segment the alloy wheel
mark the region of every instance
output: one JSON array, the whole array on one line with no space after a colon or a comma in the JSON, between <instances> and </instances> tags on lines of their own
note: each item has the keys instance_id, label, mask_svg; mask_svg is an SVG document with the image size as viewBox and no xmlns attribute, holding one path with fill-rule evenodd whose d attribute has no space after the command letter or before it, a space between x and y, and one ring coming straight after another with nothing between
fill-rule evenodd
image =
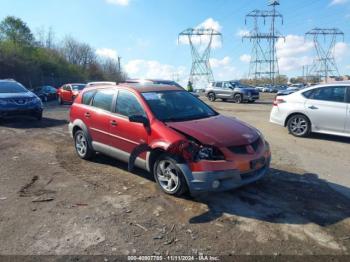
<instances>
[{"instance_id":1,"label":"alloy wheel","mask_svg":"<svg viewBox=\"0 0 350 262\"><path fill-rule=\"evenodd\" d=\"M162 188L165 191L171 193L177 190L178 187L180 182L179 181L179 175L177 170L173 163L168 160L161 160L158 165L156 172L157 178L159 182L159 184Z\"/></svg>"},{"instance_id":2,"label":"alloy wheel","mask_svg":"<svg viewBox=\"0 0 350 262\"><path fill-rule=\"evenodd\" d=\"M84 135L80 133L76 136L76 141L75 143L78 154L83 157L86 155L87 151L87 141Z\"/></svg>"},{"instance_id":3,"label":"alloy wheel","mask_svg":"<svg viewBox=\"0 0 350 262\"><path fill-rule=\"evenodd\" d=\"M308 130L308 124L305 118L297 116L295 117L294 117L290 123L290 131L294 134L298 136L302 136L306 134Z\"/></svg>"}]
</instances>

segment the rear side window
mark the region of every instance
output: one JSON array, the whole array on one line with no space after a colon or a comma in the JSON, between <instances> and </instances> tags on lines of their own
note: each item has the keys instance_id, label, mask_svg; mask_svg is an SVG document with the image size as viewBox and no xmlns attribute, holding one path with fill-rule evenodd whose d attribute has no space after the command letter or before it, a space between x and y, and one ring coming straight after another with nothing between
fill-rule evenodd
<instances>
[{"instance_id":1,"label":"rear side window","mask_svg":"<svg viewBox=\"0 0 350 262\"><path fill-rule=\"evenodd\" d=\"M311 99L318 100L336 102L345 102L346 88L347 87L324 87L322 88L314 89L309 98Z\"/></svg>"},{"instance_id":2,"label":"rear side window","mask_svg":"<svg viewBox=\"0 0 350 262\"><path fill-rule=\"evenodd\" d=\"M87 91L89 92L85 92L82 97L82 103L86 105L90 105L92 99L95 93L95 91Z\"/></svg>"},{"instance_id":3,"label":"rear side window","mask_svg":"<svg viewBox=\"0 0 350 262\"><path fill-rule=\"evenodd\" d=\"M97 91L94 97L92 104L92 106L108 111L111 111L112 103L114 96L114 92L111 90L100 90L98 91Z\"/></svg>"},{"instance_id":4,"label":"rear side window","mask_svg":"<svg viewBox=\"0 0 350 262\"><path fill-rule=\"evenodd\" d=\"M129 117L135 115L139 115L146 116L146 115L141 105L135 96L135 95L130 92L122 90L123 91L119 91L117 100L116 111L118 114Z\"/></svg>"},{"instance_id":5,"label":"rear side window","mask_svg":"<svg viewBox=\"0 0 350 262\"><path fill-rule=\"evenodd\" d=\"M310 91L303 92L302 95L307 98L311 98L312 94L313 94L314 90L308 90Z\"/></svg>"},{"instance_id":6,"label":"rear side window","mask_svg":"<svg viewBox=\"0 0 350 262\"><path fill-rule=\"evenodd\" d=\"M222 82L217 82L215 85L216 87L221 88L222 88Z\"/></svg>"}]
</instances>

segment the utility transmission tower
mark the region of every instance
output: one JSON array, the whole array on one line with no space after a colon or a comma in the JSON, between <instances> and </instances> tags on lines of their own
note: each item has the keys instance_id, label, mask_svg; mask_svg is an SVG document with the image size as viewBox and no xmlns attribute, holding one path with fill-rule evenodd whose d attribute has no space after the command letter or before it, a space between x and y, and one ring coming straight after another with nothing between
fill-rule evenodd
<instances>
[{"instance_id":1,"label":"utility transmission tower","mask_svg":"<svg viewBox=\"0 0 350 262\"><path fill-rule=\"evenodd\" d=\"M222 34L214 29L198 28L189 28L180 33L178 41L180 41L181 37L187 37L191 48L192 62L192 66L189 79L195 87L200 81L209 82L214 81L213 73L209 62L212 46L213 41L215 37L219 37L222 42ZM205 40L204 42L201 40Z\"/></svg>"},{"instance_id":2,"label":"utility transmission tower","mask_svg":"<svg viewBox=\"0 0 350 262\"><path fill-rule=\"evenodd\" d=\"M243 36L243 39L249 39L253 44L251 55L251 59L249 73L249 77L255 80L255 81L260 78L269 78L271 83L275 85L275 79L279 74L279 70L277 54L276 49L276 42L281 38L285 38L276 29L276 23L277 19L280 19L283 25L283 16L276 10L276 6L279 5L279 1L270 1L268 6L272 6L272 10L254 10L246 15L246 24L248 19L254 19L254 29L247 34ZM260 32L259 23L262 18L265 25L267 20L271 20L270 32L266 33Z\"/></svg>"},{"instance_id":3,"label":"utility transmission tower","mask_svg":"<svg viewBox=\"0 0 350 262\"><path fill-rule=\"evenodd\" d=\"M325 82L328 82L328 77L333 76L340 76L338 68L334 57L335 45L338 38L342 36L342 41L344 41L344 33L340 30L336 28L331 28L327 29L323 28L314 28L305 34L305 38L312 38L316 52L317 56L310 70L309 75L315 77L324 78Z\"/></svg>"}]
</instances>

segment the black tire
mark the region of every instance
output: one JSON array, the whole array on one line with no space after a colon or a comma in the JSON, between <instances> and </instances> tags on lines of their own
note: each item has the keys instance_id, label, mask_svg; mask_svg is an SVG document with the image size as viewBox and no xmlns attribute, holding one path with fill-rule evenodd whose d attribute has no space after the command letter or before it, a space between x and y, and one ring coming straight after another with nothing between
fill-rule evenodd
<instances>
[{"instance_id":1,"label":"black tire","mask_svg":"<svg viewBox=\"0 0 350 262\"><path fill-rule=\"evenodd\" d=\"M91 147L89 141L89 139L83 130L79 130L75 132L74 137L74 143L76 151L79 157L86 160L93 158L95 154L95 152ZM85 147L85 150L82 149L82 147L79 147L78 144ZM85 142L82 141L85 140ZM84 140L79 140L82 139Z\"/></svg>"},{"instance_id":2,"label":"black tire","mask_svg":"<svg viewBox=\"0 0 350 262\"><path fill-rule=\"evenodd\" d=\"M236 94L235 93L234 98L235 103L238 103L239 104L243 102L243 98L241 94Z\"/></svg>"},{"instance_id":3,"label":"black tire","mask_svg":"<svg viewBox=\"0 0 350 262\"><path fill-rule=\"evenodd\" d=\"M310 135L311 131L311 124L308 118L304 115L300 114L296 114L289 118L287 125L290 134L291 134L296 137L306 137Z\"/></svg>"},{"instance_id":4,"label":"black tire","mask_svg":"<svg viewBox=\"0 0 350 262\"><path fill-rule=\"evenodd\" d=\"M37 113L33 116L39 121L41 121L43 117L43 112L38 112L40 113Z\"/></svg>"},{"instance_id":5,"label":"black tire","mask_svg":"<svg viewBox=\"0 0 350 262\"><path fill-rule=\"evenodd\" d=\"M208 97L209 101L214 102L215 102L216 98L216 97L215 93L212 92L208 94Z\"/></svg>"},{"instance_id":6,"label":"black tire","mask_svg":"<svg viewBox=\"0 0 350 262\"><path fill-rule=\"evenodd\" d=\"M177 196L181 196L185 194L188 190L187 182L186 181L184 175L178 166L177 167L178 161L174 158L172 157L167 154L162 154L164 155L159 156L153 167L153 173L156 181L161 190L165 193L170 195ZM164 177L164 179L169 179L165 177L168 176L174 176L174 175L178 178L177 181L172 180L174 181L170 184L174 187L168 190L167 191L165 184L169 185L169 182L164 181L160 181L161 177ZM161 167L165 162L165 166L168 164L167 168L169 168L171 172L170 171L171 175L169 174L164 174Z\"/></svg>"},{"instance_id":7,"label":"black tire","mask_svg":"<svg viewBox=\"0 0 350 262\"><path fill-rule=\"evenodd\" d=\"M63 101L61 97L59 95L58 98L58 103L61 105L63 105Z\"/></svg>"}]
</instances>

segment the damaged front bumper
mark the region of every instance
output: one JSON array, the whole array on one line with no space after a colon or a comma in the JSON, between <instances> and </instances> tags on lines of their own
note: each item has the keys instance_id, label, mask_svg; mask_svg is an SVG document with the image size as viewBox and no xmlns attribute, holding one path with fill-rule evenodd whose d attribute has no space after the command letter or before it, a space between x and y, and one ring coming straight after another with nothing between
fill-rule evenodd
<instances>
[{"instance_id":1,"label":"damaged front bumper","mask_svg":"<svg viewBox=\"0 0 350 262\"><path fill-rule=\"evenodd\" d=\"M202 192L219 192L226 191L244 186L245 185L252 183L262 178L266 175L269 170L271 158L269 158L264 166L258 169L243 173L238 170L234 169L227 170L221 171L212 171L192 172L189 167L185 164L180 164L178 165L181 170L185 176L189 189L191 193Z\"/></svg>"}]
</instances>

